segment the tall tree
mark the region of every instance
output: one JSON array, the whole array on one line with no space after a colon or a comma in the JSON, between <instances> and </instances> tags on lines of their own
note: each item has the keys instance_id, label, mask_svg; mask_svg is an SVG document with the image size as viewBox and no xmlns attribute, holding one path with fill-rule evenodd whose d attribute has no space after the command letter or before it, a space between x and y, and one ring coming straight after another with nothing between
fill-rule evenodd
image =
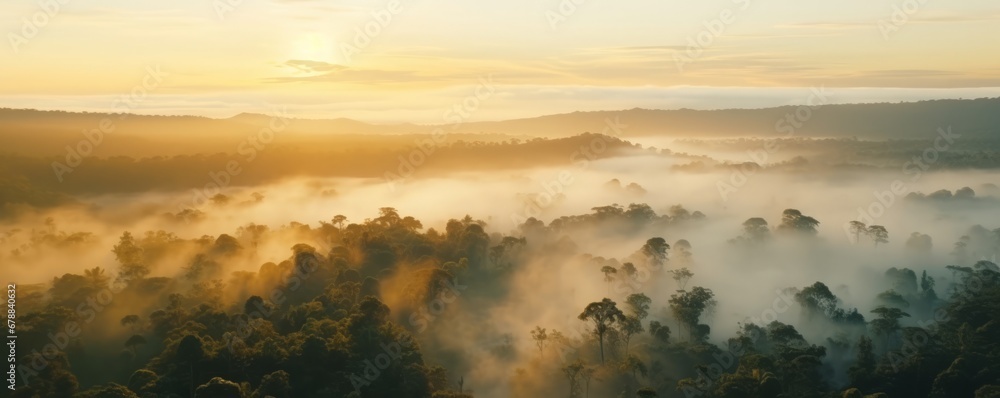
<instances>
[{"instance_id":1,"label":"tall tree","mask_svg":"<svg viewBox=\"0 0 1000 398\"><path fill-rule=\"evenodd\" d=\"M854 220L849 222L849 231L854 234L855 238L855 242L856 244L860 243L860 239L862 234L867 234L869 230L868 229L865 223L858 221Z\"/></svg>"},{"instance_id":2,"label":"tall tree","mask_svg":"<svg viewBox=\"0 0 1000 398\"><path fill-rule=\"evenodd\" d=\"M637 317L633 315L628 315L618 324L618 332L620 333L621 339L625 346L625 355L627 356L629 352L629 347L631 339L633 336L643 332L642 321Z\"/></svg>"},{"instance_id":3,"label":"tall tree","mask_svg":"<svg viewBox=\"0 0 1000 398\"><path fill-rule=\"evenodd\" d=\"M618 308L616 303L609 298L605 298L601 301L588 304L578 318L585 321L590 320L594 325L593 333L598 338L600 349L602 364L605 364L604 344L604 340L607 333L612 327L624 321L625 317L624 313Z\"/></svg>"},{"instance_id":4,"label":"tall tree","mask_svg":"<svg viewBox=\"0 0 1000 398\"><path fill-rule=\"evenodd\" d=\"M908 317L911 315L897 308L880 306L870 312L877 314L878 318L871 321L871 325L874 333L884 336L885 340L885 351L888 351L892 335L901 329L899 320L904 317Z\"/></svg>"}]
</instances>

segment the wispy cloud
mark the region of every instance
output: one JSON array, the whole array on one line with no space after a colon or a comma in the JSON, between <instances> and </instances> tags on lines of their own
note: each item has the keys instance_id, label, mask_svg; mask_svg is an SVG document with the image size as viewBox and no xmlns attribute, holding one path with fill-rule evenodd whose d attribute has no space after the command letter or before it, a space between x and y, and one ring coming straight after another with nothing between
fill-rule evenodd
<instances>
[{"instance_id":1,"label":"wispy cloud","mask_svg":"<svg viewBox=\"0 0 1000 398\"><path fill-rule=\"evenodd\" d=\"M309 73L328 72L345 69L346 66L319 61L305 60L289 60L284 63L284 65L294 68L300 71Z\"/></svg>"}]
</instances>

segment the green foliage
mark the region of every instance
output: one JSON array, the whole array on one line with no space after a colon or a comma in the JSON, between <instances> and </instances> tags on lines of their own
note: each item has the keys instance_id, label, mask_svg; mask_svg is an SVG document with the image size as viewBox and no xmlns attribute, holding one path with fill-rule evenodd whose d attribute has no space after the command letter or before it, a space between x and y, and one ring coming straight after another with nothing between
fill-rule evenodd
<instances>
[{"instance_id":1,"label":"green foliage","mask_svg":"<svg viewBox=\"0 0 1000 398\"><path fill-rule=\"evenodd\" d=\"M670 305L670 309L675 319L687 328L692 340L697 341L707 337L707 333L703 333L699 328L699 321L701 316L706 310L715 306L714 293L709 289L696 286L690 291L684 291L672 295L669 301Z\"/></svg>"}]
</instances>

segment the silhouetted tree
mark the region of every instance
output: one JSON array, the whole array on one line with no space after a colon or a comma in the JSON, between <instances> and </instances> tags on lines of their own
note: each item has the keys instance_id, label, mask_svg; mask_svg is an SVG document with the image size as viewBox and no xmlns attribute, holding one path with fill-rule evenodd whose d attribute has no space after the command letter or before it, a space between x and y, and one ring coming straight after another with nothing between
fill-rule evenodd
<instances>
[{"instance_id":1,"label":"silhouetted tree","mask_svg":"<svg viewBox=\"0 0 1000 398\"><path fill-rule=\"evenodd\" d=\"M812 236L817 234L817 227L820 223L816 219L802 214L799 210L793 209L785 209L782 215L782 223L778 226L778 230L784 232L795 232L806 235Z\"/></svg>"},{"instance_id":2,"label":"silhouetted tree","mask_svg":"<svg viewBox=\"0 0 1000 398\"><path fill-rule=\"evenodd\" d=\"M855 237L855 243L859 245L861 236L863 234L868 235L869 230L865 223L858 221L854 220L849 222L849 230Z\"/></svg>"},{"instance_id":3,"label":"silhouetted tree","mask_svg":"<svg viewBox=\"0 0 1000 398\"><path fill-rule=\"evenodd\" d=\"M873 242L876 247L881 243L888 243L888 234L887 230L884 226L878 225L873 225L868 227L868 235L872 237Z\"/></svg>"},{"instance_id":4,"label":"silhouetted tree","mask_svg":"<svg viewBox=\"0 0 1000 398\"><path fill-rule=\"evenodd\" d=\"M598 339L600 348L602 364L605 362L604 349L604 339L609 330L614 326L624 321L625 317L624 313L618 308L615 302L605 297L602 301L590 303L578 317L581 320L588 320L592 321L594 327L593 332Z\"/></svg>"},{"instance_id":5,"label":"silhouetted tree","mask_svg":"<svg viewBox=\"0 0 1000 398\"><path fill-rule=\"evenodd\" d=\"M540 326L536 326L536 328L531 331L531 336L534 341L540 352L540 356L544 357L544 347L548 340L548 336L545 328L541 328Z\"/></svg>"}]
</instances>

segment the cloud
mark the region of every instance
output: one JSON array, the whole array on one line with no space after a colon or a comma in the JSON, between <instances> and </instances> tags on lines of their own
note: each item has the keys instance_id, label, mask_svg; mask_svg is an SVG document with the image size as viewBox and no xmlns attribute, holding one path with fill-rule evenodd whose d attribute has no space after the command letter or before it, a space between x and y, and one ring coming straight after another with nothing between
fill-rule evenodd
<instances>
[{"instance_id":1,"label":"cloud","mask_svg":"<svg viewBox=\"0 0 1000 398\"><path fill-rule=\"evenodd\" d=\"M840 30L847 29L872 28L876 24L873 22L802 22L804 23L781 24L773 26L779 29L825 29Z\"/></svg>"},{"instance_id":2,"label":"cloud","mask_svg":"<svg viewBox=\"0 0 1000 398\"><path fill-rule=\"evenodd\" d=\"M992 21L1000 19L1000 11L993 11L991 12L984 12L973 15L940 15L917 17L912 18L910 22L923 23L956 23L973 22Z\"/></svg>"},{"instance_id":3,"label":"cloud","mask_svg":"<svg viewBox=\"0 0 1000 398\"><path fill-rule=\"evenodd\" d=\"M305 60L289 60L282 65L292 67L301 71L311 73L336 71L345 69L346 66L319 61Z\"/></svg>"},{"instance_id":4,"label":"cloud","mask_svg":"<svg viewBox=\"0 0 1000 398\"><path fill-rule=\"evenodd\" d=\"M783 29L808 29L831 30L869 29L877 26L878 20L873 20L869 21L824 21L804 22L774 25L774 28ZM924 14L911 16L908 20L909 23L960 23L973 22L992 21L1000 19L1000 11L987 11L979 13L966 15L928 15ZM880 19L886 19L892 16L890 14L882 15Z\"/></svg>"},{"instance_id":5,"label":"cloud","mask_svg":"<svg viewBox=\"0 0 1000 398\"><path fill-rule=\"evenodd\" d=\"M320 74L305 76L288 76L267 78L263 80L267 83L321 82L362 84L415 83L446 80L446 77L439 76L421 75L414 71L400 70L365 69L355 69L342 66L315 61L298 61L290 65L288 61L286 65L292 66L298 69L313 72L324 72ZM320 64L320 69L316 69L312 64Z\"/></svg>"},{"instance_id":6,"label":"cloud","mask_svg":"<svg viewBox=\"0 0 1000 398\"><path fill-rule=\"evenodd\" d=\"M960 76L966 74L957 71L918 69L896 69L894 70L880 70L861 72L856 75L860 76L886 78L902 78L925 77L950 76Z\"/></svg>"}]
</instances>

